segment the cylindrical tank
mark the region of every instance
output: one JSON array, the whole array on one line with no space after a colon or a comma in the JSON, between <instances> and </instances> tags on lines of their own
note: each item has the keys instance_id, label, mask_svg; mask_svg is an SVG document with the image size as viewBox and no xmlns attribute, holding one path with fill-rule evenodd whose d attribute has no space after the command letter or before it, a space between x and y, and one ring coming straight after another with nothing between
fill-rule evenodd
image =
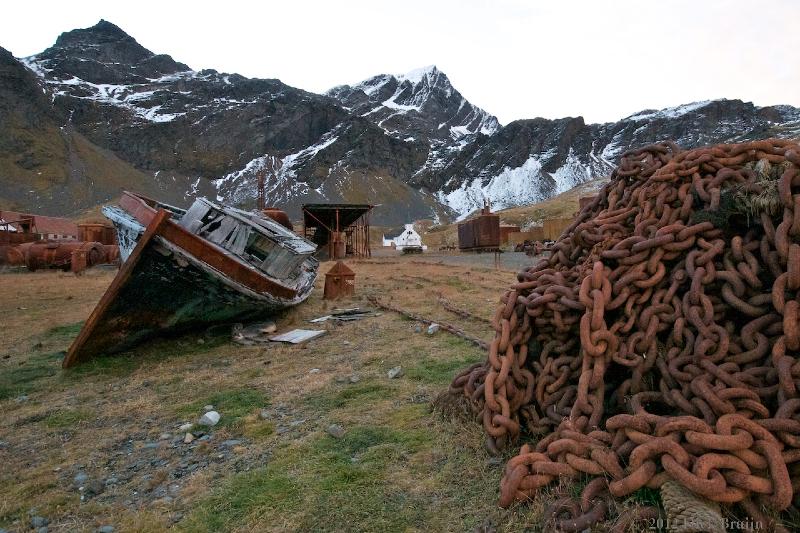
<instances>
[{"instance_id":1,"label":"cylindrical tank","mask_svg":"<svg viewBox=\"0 0 800 533\"><path fill-rule=\"evenodd\" d=\"M95 242L47 242L45 243L28 243L20 245L16 248L24 258L24 263L30 271L45 268L57 268L66 271L70 270L74 251L85 256L85 268L104 262L107 254L101 243Z\"/></svg>"},{"instance_id":2,"label":"cylindrical tank","mask_svg":"<svg viewBox=\"0 0 800 533\"><path fill-rule=\"evenodd\" d=\"M106 256L104 262L110 264L118 264L120 261L120 253L118 245L103 245Z\"/></svg>"},{"instance_id":3,"label":"cylindrical tank","mask_svg":"<svg viewBox=\"0 0 800 533\"><path fill-rule=\"evenodd\" d=\"M333 259L344 259L346 256L346 243L343 241L334 241L334 255Z\"/></svg>"},{"instance_id":4,"label":"cylindrical tank","mask_svg":"<svg viewBox=\"0 0 800 533\"><path fill-rule=\"evenodd\" d=\"M86 242L98 242L105 245L111 245L116 244L116 233L113 227L102 223L82 223L78 225L78 240Z\"/></svg>"},{"instance_id":5,"label":"cylindrical tank","mask_svg":"<svg viewBox=\"0 0 800 533\"><path fill-rule=\"evenodd\" d=\"M291 231L293 231L293 225L286 212L280 209L272 207L268 207L270 208L265 208L262 212L264 215L272 219L277 222Z\"/></svg>"}]
</instances>

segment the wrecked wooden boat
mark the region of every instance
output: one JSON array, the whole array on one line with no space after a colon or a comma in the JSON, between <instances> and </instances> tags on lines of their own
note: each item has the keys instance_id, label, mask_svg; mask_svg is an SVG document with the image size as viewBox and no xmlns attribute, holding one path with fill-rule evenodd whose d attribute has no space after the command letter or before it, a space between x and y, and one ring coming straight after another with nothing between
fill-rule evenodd
<instances>
[{"instance_id":1,"label":"wrecked wooden boat","mask_svg":"<svg viewBox=\"0 0 800 533\"><path fill-rule=\"evenodd\" d=\"M309 295L316 279L319 262L313 256L316 246L268 217L221 205L199 197L187 211L160 203L140 195L125 192L118 206L103 207L103 213L115 224L123 265L71 346L63 362L64 369L91 358L120 352L159 334L184 331L212 324L254 319L303 302Z\"/></svg>"}]
</instances>

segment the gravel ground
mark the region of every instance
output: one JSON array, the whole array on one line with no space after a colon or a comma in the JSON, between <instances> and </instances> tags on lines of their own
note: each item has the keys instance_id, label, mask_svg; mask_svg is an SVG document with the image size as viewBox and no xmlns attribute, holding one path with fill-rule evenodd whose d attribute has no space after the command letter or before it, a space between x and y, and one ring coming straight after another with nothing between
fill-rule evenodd
<instances>
[{"instance_id":1,"label":"gravel ground","mask_svg":"<svg viewBox=\"0 0 800 533\"><path fill-rule=\"evenodd\" d=\"M491 253L453 252L449 253L433 251L424 253L420 255L409 255L405 256L393 250L381 249L374 249L372 253L373 257L394 257L434 263L441 262L458 266L466 265L490 268L495 268L495 254ZM522 252L504 252L499 255L499 269L516 272L534 263L537 258L528 256Z\"/></svg>"}]
</instances>

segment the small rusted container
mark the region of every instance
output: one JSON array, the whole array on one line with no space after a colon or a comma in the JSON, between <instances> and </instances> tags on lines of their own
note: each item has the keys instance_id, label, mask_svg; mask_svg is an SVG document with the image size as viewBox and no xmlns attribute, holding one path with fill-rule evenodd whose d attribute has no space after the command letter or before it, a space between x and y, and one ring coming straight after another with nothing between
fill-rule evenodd
<instances>
[{"instance_id":1,"label":"small rusted container","mask_svg":"<svg viewBox=\"0 0 800 533\"><path fill-rule=\"evenodd\" d=\"M337 261L335 265L326 273L323 299L336 299L345 296L352 296L355 292L355 273L341 261Z\"/></svg>"}]
</instances>

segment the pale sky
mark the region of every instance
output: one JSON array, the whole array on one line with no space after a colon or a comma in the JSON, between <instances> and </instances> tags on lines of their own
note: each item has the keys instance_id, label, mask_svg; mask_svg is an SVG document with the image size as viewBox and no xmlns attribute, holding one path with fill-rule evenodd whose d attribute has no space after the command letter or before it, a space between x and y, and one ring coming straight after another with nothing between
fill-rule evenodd
<instances>
[{"instance_id":1,"label":"pale sky","mask_svg":"<svg viewBox=\"0 0 800 533\"><path fill-rule=\"evenodd\" d=\"M315 92L383 73L397 74L435 63L468 100L497 116L503 125L521 118L583 116L587 122L614 121L647 108L661 108L705 99L735 98L761 105L788 104L800 107L800 1L678 0L643 1L409 0L386 2L378 0L186 1L61 1L5 2L0 20L0 45L20 58L49 48L60 32L92 26L101 18L113 22L155 53L165 53L197 70L208 68L254 77L277 78L290 85Z\"/></svg>"}]
</instances>

